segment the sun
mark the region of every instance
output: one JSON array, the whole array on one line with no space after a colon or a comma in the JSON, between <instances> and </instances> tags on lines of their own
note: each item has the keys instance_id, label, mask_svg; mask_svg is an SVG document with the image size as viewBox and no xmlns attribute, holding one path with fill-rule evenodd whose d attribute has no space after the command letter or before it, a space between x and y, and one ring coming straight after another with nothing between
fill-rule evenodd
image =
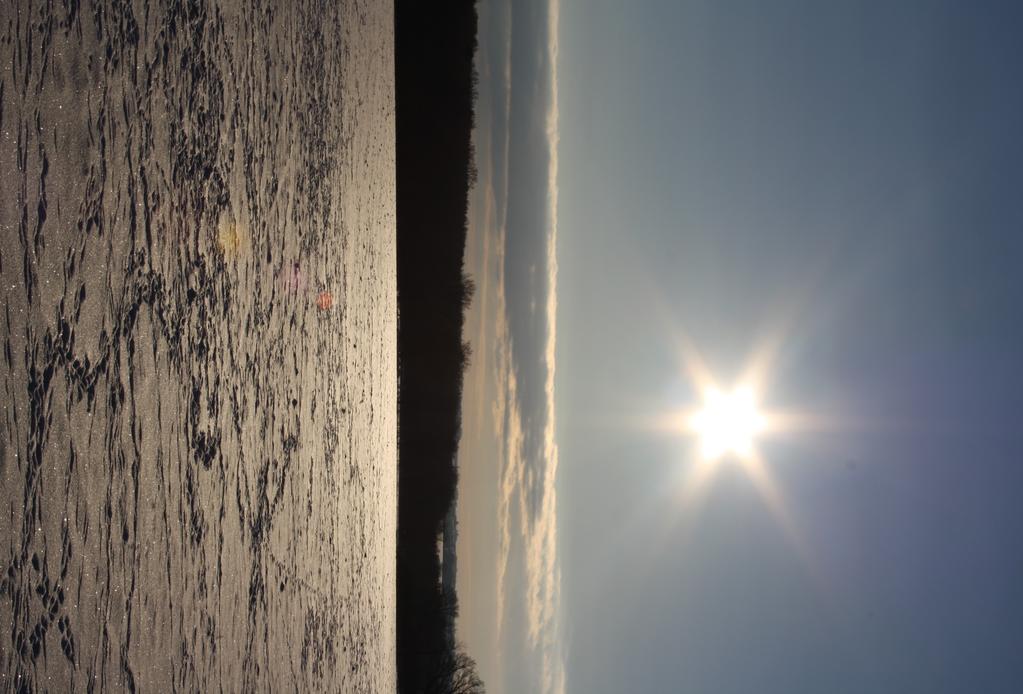
<instances>
[{"instance_id":1,"label":"sun","mask_svg":"<svg viewBox=\"0 0 1023 694\"><path fill-rule=\"evenodd\" d=\"M741 385L728 393L716 388L709 389L706 394L703 409L693 414L689 422L690 427L699 437L702 456L708 460L717 460L730 455L745 458L752 454L754 437L765 430L765 416L759 411L752 389Z\"/></svg>"}]
</instances>

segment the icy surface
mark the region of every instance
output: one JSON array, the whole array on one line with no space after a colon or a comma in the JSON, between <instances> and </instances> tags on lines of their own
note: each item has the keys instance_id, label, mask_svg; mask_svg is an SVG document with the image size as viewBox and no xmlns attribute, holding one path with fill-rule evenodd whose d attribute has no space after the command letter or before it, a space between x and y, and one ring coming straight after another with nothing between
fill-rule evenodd
<instances>
[{"instance_id":1,"label":"icy surface","mask_svg":"<svg viewBox=\"0 0 1023 694\"><path fill-rule=\"evenodd\" d=\"M389 2L167 2L4 0L0 14L0 336L2 340L0 457L0 690L101 691L394 691L396 448L393 21Z\"/></svg>"}]
</instances>

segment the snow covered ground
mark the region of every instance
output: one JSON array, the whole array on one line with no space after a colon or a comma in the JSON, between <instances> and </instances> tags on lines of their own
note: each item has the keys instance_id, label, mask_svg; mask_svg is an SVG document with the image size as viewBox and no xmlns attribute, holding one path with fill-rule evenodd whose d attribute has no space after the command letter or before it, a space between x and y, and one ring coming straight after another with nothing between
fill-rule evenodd
<instances>
[{"instance_id":1,"label":"snow covered ground","mask_svg":"<svg viewBox=\"0 0 1023 694\"><path fill-rule=\"evenodd\" d=\"M396 368L393 21L390 2L100 1L90 4L11 0L0 11L0 337L4 343L0 376L0 627L0 689L191 691L393 691L395 674Z\"/></svg>"}]
</instances>

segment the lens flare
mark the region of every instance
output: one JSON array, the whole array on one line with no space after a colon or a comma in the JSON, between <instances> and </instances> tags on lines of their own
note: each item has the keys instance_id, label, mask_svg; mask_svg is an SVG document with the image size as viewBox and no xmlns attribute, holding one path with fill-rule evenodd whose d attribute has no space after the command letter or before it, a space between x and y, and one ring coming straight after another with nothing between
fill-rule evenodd
<instances>
[{"instance_id":1,"label":"lens flare","mask_svg":"<svg viewBox=\"0 0 1023 694\"><path fill-rule=\"evenodd\" d=\"M241 253L246 242L247 236L243 227L236 221L224 218L220 223L218 227L217 238L217 244L225 259L230 260L237 258Z\"/></svg>"}]
</instances>

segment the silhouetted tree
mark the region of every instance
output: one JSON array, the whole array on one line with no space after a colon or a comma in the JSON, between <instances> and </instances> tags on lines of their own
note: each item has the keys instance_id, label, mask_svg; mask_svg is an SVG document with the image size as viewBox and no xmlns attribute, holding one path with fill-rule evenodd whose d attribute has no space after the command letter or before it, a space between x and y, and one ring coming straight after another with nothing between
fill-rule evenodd
<instances>
[{"instance_id":1,"label":"silhouetted tree","mask_svg":"<svg viewBox=\"0 0 1023 694\"><path fill-rule=\"evenodd\" d=\"M469 166L467 178L468 185L470 189L475 188L478 182L478 169L476 159L476 149L474 143L470 142L469 161L468 166Z\"/></svg>"},{"instance_id":2,"label":"silhouetted tree","mask_svg":"<svg viewBox=\"0 0 1023 694\"><path fill-rule=\"evenodd\" d=\"M471 276L464 272L461 275L460 291L461 299L461 306L463 310L467 309L471 304L472 299L474 296L476 289L475 281Z\"/></svg>"},{"instance_id":3,"label":"silhouetted tree","mask_svg":"<svg viewBox=\"0 0 1023 694\"><path fill-rule=\"evenodd\" d=\"M448 651L436 661L436 669L433 676L422 694L485 694L485 686L479 674L475 660L464 651L464 647L460 643L454 651Z\"/></svg>"}]
</instances>

